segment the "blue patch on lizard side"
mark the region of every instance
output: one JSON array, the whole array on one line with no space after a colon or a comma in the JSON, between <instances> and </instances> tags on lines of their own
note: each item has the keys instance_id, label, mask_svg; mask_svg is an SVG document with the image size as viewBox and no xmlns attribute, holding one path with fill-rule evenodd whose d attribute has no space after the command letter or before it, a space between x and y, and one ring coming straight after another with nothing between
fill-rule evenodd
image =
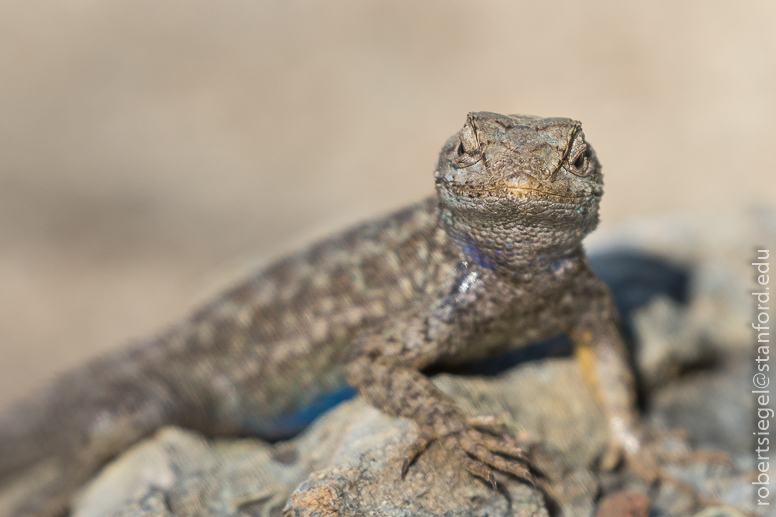
<instances>
[{"instance_id":1,"label":"blue patch on lizard side","mask_svg":"<svg viewBox=\"0 0 776 517\"><path fill-rule=\"evenodd\" d=\"M332 391L324 393L297 410L286 413L282 413L273 417L260 417L248 419L244 422L244 430L250 434L272 441L290 438L298 434L311 424L314 420L330 409L347 400L354 397L356 393L352 387L346 385Z\"/></svg>"}]
</instances>

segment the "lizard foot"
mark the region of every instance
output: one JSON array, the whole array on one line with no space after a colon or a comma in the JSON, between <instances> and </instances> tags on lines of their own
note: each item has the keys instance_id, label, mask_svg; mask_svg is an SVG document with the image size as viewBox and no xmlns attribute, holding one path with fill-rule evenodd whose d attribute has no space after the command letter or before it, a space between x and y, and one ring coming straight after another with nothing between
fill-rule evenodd
<instances>
[{"instance_id":1,"label":"lizard foot","mask_svg":"<svg viewBox=\"0 0 776 517\"><path fill-rule=\"evenodd\" d=\"M535 486L535 479L528 467L528 458L515 439L505 433L505 426L493 417L475 417L456 422L453 426L449 421L441 426L420 426L418 437L409 446L402 465L401 474L403 479L409 466L414 460L433 440L438 439L454 456L468 472L486 481L496 490L497 486L493 469L509 473L526 482ZM497 434L489 434L481 430L486 430Z\"/></svg>"},{"instance_id":2,"label":"lizard foot","mask_svg":"<svg viewBox=\"0 0 776 517\"><path fill-rule=\"evenodd\" d=\"M734 469L734 463L730 454L724 451L711 449L691 449L689 444L690 440L690 433L685 429L657 430L650 430L648 434L644 433L648 440L647 446L653 448L653 454L657 456L662 463L666 462L686 465L696 463L704 463L717 464L730 469ZM665 440L672 440L681 446L681 450L670 450L660 444Z\"/></svg>"},{"instance_id":3,"label":"lizard foot","mask_svg":"<svg viewBox=\"0 0 776 517\"><path fill-rule=\"evenodd\" d=\"M643 432L639 440L640 446L625 453L625 463L632 471L651 486L659 485L670 485L687 496L690 502L690 510L693 511L710 506L722 504L719 500L705 496L698 491L693 485L676 477L667 471L664 465L669 464L687 465L696 463L705 464L716 464L731 470L735 467L730 455L722 451L708 450L692 450L686 440L687 436L683 433L651 433ZM671 438L680 442L678 448L666 446L660 437Z\"/></svg>"}]
</instances>

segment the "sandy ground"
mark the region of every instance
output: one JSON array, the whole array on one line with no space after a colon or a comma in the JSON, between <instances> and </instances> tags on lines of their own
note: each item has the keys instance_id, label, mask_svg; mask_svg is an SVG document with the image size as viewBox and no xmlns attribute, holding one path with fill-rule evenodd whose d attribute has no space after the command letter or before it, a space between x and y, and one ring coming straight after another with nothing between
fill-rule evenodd
<instances>
[{"instance_id":1,"label":"sandy ground","mask_svg":"<svg viewBox=\"0 0 776 517\"><path fill-rule=\"evenodd\" d=\"M135 0L48 2L29 0L0 5L0 407L89 357L154 332L257 263L338 226L392 209L432 193L431 175L440 145L463 124L467 111L482 110L579 118L604 165L607 186L603 212L604 225L632 216L678 211L723 211L776 202L773 152L776 130L776 4L770 0L741 3L712 1L578 2L325 1L226 2Z\"/></svg>"}]
</instances>

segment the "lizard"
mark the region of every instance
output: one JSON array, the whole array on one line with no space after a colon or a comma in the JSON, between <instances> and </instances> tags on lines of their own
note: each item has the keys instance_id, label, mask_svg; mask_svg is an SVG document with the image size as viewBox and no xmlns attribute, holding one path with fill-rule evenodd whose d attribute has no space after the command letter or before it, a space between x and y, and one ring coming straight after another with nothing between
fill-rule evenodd
<instances>
[{"instance_id":1,"label":"lizard","mask_svg":"<svg viewBox=\"0 0 776 517\"><path fill-rule=\"evenodd\" d=\"M527 482L534 483L527 455L491 416L468 417L430 382L422 370L432 365L452 365L487 357L564 333L570 337L586 379L602 405L608 422L609 444L600 467L612 470L622 458L650 481L660 475L656 457L645 448L646 432L636 408L634 380L618 325L618 316L610 293L589 267L581 240L597 227L603 188L601 165L578 120L476 112L468 114L463 128L444 143L434 175L436 195L383 218L363 224L276 261L162 333L121 352L99 358L57 380L48 390L0 415L0 480L44 457L54 457L66 475L17 510L17 515L62 515L74 491L112 457L165 424L182 425L211 435L250 435L275 440L296 434L310 421L310 408L325 407L346 396L348 385L385 414L410 418L418 427L418 439L409 445L401 469L402 476L433 439L440 441L465 470L496 487L495 470L508 472Z\"/></svg>"}]
</instances>

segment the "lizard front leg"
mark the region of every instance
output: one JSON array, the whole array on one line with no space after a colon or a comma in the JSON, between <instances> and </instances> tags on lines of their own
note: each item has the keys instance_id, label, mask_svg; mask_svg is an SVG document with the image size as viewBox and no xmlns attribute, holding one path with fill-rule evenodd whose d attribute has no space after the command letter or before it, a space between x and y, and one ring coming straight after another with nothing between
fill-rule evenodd
<instances>
[{"instance_id":1,"label":"lizard front leg","mask_svg":"<svg viewBox=\"0 0 776 517\"><path fill-rule=\"evenodd\" d=\"M429 339L428 325L415 320L402 331L392 328L357 339L346 362L346 379L372 405L391 415L410 418L417 424L419 431L418 437L408 448L400 471L403 476L411 462L434 440L439 440L470 473L487 481L496 489L495 469L509 473L534 485L534 479L527 467L527 458L514 439L506 435L497 436L482 431L486 429L493 430L494 419L487 417L467 418L453 402L438 390L420 370L442 357L443 343Z\"/></svg>"},{"instance_id":2,"label":"lizard front leg","mask_svg":"<svg viewBox=\"0 0 776 517\"><path fill-rule=\"evenodd\" d=\"M664 450L642 421L636 409L635 384L625 347L619 331L617 315L613 300L605 287L599 283L593 294L586 293L586 308L569 334L572 340L586 380L593 389L605 411L610 435L609 445L600 465L605 470L612 470L623 456L628 466L648 483L663 482L673 485L690 496L694 506L704 506L718 502L703 496L688 484L665 472L663 462L713 462L733 466L729 456L722 451L693 451L679 454Z\"/></svg>"},{"instance_id":3,"label":"lizard front leg","mask_svg":"<svg viewBox=\"0 0 776 517\"><path fill-rule=\"evenodd\" d=\"M603 470L612 470L624 454L642 477L651 482L657 478L658 467L649 457L642 455L643 430L636 406L635 383L627 357L627 352L620 334L616 309L610 295L603 286L597 286L596 293L588 297L586 307L569 334L585 380L602 406L606 415L609 434L609 446L601 462Z\"/></svg>"}]
</instances>

